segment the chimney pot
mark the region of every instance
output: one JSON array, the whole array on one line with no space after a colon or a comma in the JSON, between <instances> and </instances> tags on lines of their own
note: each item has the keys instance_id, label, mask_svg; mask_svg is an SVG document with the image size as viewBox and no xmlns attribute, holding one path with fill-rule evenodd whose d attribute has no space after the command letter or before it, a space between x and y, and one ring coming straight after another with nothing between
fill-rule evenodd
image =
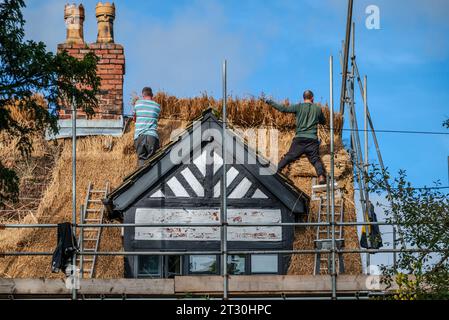
<instances>
[{"instance_id":1,"label":"chimney pot","mask_svg":"<svg viewBox=\"0 0 449 320\"><path fill-rule=\"evenodd\" d=\"M115 18L115 4L108 2L103 3L99 1L96 6L96 15L98 26L97 43L114 43L113 23Z\"/></svg>"},{"instance_id":2,"label":"chimney pot","mask_svg":"<svg viewBox=\"0 0 449 320\"><path fill-rule=\"evenodd\" d=\"M85 17L85 13L83 5L81 3L78 7L76 4L66 4L64 11L64 18L66 26L67 33L66 34L66 43L71 44L75 43L78 44L84 44L83 25Z\"/></svg>"}]
</instances>

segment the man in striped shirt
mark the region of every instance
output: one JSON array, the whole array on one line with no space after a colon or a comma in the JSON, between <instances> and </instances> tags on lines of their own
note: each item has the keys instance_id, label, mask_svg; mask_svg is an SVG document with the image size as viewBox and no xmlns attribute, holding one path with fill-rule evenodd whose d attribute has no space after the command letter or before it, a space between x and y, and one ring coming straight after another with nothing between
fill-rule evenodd
<instances>
[{"instance_id":1,"label":"man in striped shirt","mask_svg":"<svg viewBox=\"0 0 449 320\"><path fill-rule=\"evenodd\" d=\"M160 105L153 101L153 93L151 87L145 87L142 91L142 99L137 100L134 105L135 127L134 142L138 158L138 165L141 166L156 152L159 147L159 138L157 130L160 111Z\"/></svg>"}]
</instances>

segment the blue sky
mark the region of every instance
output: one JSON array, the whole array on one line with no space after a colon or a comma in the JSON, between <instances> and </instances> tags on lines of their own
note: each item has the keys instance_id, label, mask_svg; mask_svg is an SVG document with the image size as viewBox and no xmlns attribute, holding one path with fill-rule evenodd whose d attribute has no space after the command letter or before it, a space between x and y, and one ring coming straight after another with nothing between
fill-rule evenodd
<instances>
[{"instance_id":1,"label":"blue sky","mask_svg":"<svg viewBox=\"0 0 449 320\"><path fill-rule=\"evenodd\" d=\"M337 63L345 30L346 0L224 1L207 0L199 1L116 0L115 41L124 45L127 63L124 92L125 110L129 109L128 100L133 92L138 92L145 85L180 96L194 96L206 92L219 98L221 91L221 63L225 57L229 64L229 89L232 94L240 96L257 95L263 92L277 99L299 100L303 89L312 88L317 101L328 102L328 57L332 54ZM356 54L361 74L368 74L370 111L377 129L433 131L448 131L440 125L449 113L449 1L441 0L419 1L355 0L354 17L356 24ZM392 172L405 168L414 185L431 185L433 181L440 180L444 185L448 185L449 136L379 133L379 140L385 162ZM45 42L51 51L66 38L63 11L65 1L55 0L28 0L25 12L27 37ZM84 34L86 42L96 42L95 0L85 0L86 17ZM365 26L365 8L372 3L380 8L380 30L368 30ZM336 63L335 100L339 99L340 69ZM357 97L358 115L362 113L361 98ZM374 148L370 143L370 152L374 156Z\"/></svg>"}]
</instances>

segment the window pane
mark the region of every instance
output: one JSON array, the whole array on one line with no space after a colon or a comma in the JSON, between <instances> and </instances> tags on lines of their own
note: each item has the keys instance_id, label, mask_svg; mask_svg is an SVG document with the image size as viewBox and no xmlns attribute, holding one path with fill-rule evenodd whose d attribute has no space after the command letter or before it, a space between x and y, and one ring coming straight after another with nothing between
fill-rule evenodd
<instances>
[{"instance_id":1,"label":"window pane","mask_svg":"<svg viewBox=\"0 0 449 320\"><path fill-rule=\"evenodd\" d=\"M167 256L167 276L169 277L173 277L176 275L181 275L181 256Z\"/></svg>"},{"instance_id":2,"label":"window pane","mask_svg":"<svg viewBox=\"0 0 449 320\"><path fill-rule=\"evenodd\" d=\"M147 276L160 276L161 272L160 271L160 257L158 256L138 256L138 275Z\"/></svg>"},{"instance_id":3,"label":"window pane","mask_svg":"<svg viewBox=\"0 0 449 320\"><path fill-rule=\"evenodd\" d=\"M212 255L212 256L201 255L197 255L195 256L190 256L189 259L189 268L190 272L199 273L216 273L217 271L217 260L216 256Z\"/></svg>"},{"instance_id":4,"label":"window pane","mask_svg":"<svg viewBox=\"0 0 449 320\"><path fill-rule=\"evenodd\" d=\"M252 255L251 258L251 272L254 273L278 273L278 256L276 255Z\"/></svg>"},{"instance_id":5,"label":"window pane","mask_svg":"<svg viewBox=\"0 0 449 320\"><path fill-rule=\"evenodd\" d=\"M245 273L245 256L237 255L229 255L228 258L228 273L236 275Z\"/></svg>"}]
</instances>

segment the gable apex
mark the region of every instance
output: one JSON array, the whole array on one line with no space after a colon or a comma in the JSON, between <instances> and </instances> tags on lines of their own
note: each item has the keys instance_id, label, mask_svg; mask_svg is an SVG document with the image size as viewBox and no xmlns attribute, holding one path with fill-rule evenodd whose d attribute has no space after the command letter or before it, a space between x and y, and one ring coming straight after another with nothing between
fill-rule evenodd
<instances>
[{"instance_id":1,"label":"gable apex","mask_svg":"<svg viewBox=\"0 0 449 320\"><path fill-rule=\"evenodd\" d=\"M221 175L224 159L226 159L228 180L235 178L238 170L232 163L238 163L252 178L243 176L228 195L229 199L238 199L250 195L255 199L267 199L268 195L254 184L256 182L265 188L295 214L306 214L309 199L307 195L296 187L284 176L278 173L270 162L248 146L244 139L230 129L227 128L224 132L226 139L225 156L222 155L222 139L216 135L223 132L223 122L217 118L215 110L209 108L203 112L201 116L191 122L183 132L173 141L161 149L140 168L127 177L121 185L108 195L104 202L111 218L129 208L139 197L149 190L156 187L175 167L183 165L183 161L195 165L195 171L205 176L207 164L212 165L214 175ZM182 170L180 175L169 178L166 183L175 196L189 198L193 196L204 197L204 187L187 166ZM214 197L220 193L220 183L212 185ZM200 140L195 135L197 129L201 130ZM168 197L163 189L158 196ZM188 181L188 185L183 185L181 181ZM244 152L233 152L238 148Z\"/></svg>"}]
</instances>

